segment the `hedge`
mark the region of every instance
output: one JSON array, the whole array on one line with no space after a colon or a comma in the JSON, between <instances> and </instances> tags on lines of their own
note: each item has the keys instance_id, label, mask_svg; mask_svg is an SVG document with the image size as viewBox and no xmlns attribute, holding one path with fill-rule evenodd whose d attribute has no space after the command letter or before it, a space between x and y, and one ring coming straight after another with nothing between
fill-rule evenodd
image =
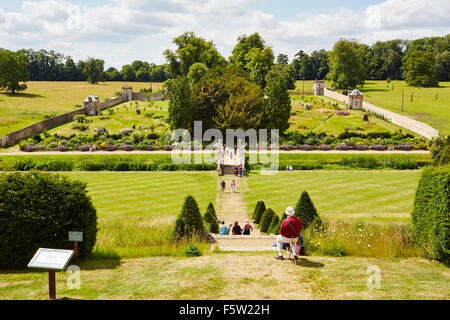
<instances>
[{"instance_id":1,"label":"hedge","mask_svg":"<svg viewBox=\"0 0 450 320\"><path fill-rule=\"evenodd\" d=\"M412 214L413 231L415 239L418 244L423 250L427 257L441 261L449 265L450 248L450 166L444 166L442 167L432 167L424 170L418 185L415 196L414 207Z\"/></svg>"},{"instance_id":2,"label":"hedge","mask_svg":"<svg viewBox=\"0 0 450 320\"><path fill-rule=\"evenodd\" d=\"M24 269L38 248L73 249L73 243L68 241L68 231L83 231L83 241L79 245L79 258L87 257L91 253L96 241L97 227L97 214L86 189L86 184L61 175L41 172L17 173L7 173L0 176L0 269Z\"/></svg>"}]
</instances>

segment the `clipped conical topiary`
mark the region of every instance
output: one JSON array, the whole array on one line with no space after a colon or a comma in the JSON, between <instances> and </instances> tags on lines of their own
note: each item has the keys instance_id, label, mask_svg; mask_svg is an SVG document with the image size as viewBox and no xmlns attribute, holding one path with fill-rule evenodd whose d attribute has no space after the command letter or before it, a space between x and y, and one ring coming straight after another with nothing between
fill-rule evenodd
<instances>
[{"instance_id":1,"label":"clipped conical topiary","mask_svg":"<svg viewBox=\"0 0 450 320\"><path fill-rule=\"evenodd\" d=\"M262 216L259 226L260 231L263 232L268 232L268 231L274 215L275 215L274 211L270 208L266 209Z\"/></svg>"},{"instance_id":2,"label":"clipped conical topiary","mask_svg":"<svg viewBox=\"0 0 450 320\"><path fill-rule=\"evenodd\" d=\"M251 218L253 219L251 220L255 220L256 218L256 216L262 201L258 201L256 204L254 211Z\"/></svg>"},{"instance_id":3,"label":"clipped conical topiary","mask_svg":"<svg viewBox=\"0 0 450 320\"><path fill-rule=\"evenodd\" d=\"M308 191L303 191L300 198L297 203L295 209L295 216L299 217L300 219L302 224L302 228L305 229L317 218L319 218L319 216L316 209L307 192Z\"/></svg>"},{"instance_id":4,"label":"clipped conical topiary","mask_svg":"<svg viewBox=\"0 0 450 320\"><path fill-rule=\"evenodd\" d=\"M278 215L275 214L272 219L271 223L269 227L268 233L276 233L272 230L275 230L278 224L279 220L279 219Z\"/></svg>"},{"instance_id":5,"label":"clipped conical topiary","mask_svg":"<svg viewBox=\"0 0 450 320\"><path fill-rule=\"evenodd\" d=\"M285 214L284 212L282 216L279 220L276 226L271 230L269 231L272 233L276 235L278 235L280 233L281 225L282 221L287 218L286 212Z\"/></svg>"},{"instance_id":6,"label":"clipped conical topiary","mask_svg":"<svg viewBox=\"0 0 450 320\"><path fill-rule=\"evenodd\" d=\"M214 207L212 203L210 201L207 208L207 212L208 210L212 210L211 211L216 220L218 220L217 217L217 215Z\"/></svg>"},{"instance_id":7,"label":"clipped conical topiary","mask_svg":"<svg viewBox=\"0 0 450 320\"><path fill-rule=\"evenodd\" d=\"M173 236L174 239L178 240L182 238L191 238L194 236L202 237L204 234L203 220L198 207L197 203L194 198L189 194L185 199L181 212L179 216L176 221Z\"/></svg>"},{"instance_id":8,"label":"clipped conical topiary","mask_svg":"<svg viewBox=\"0 0 450 320\"><path fill-rule=\"evenodd\" d=\"M172 234L172 236L173 240L178 241L184 238L185 232L185 225L184 221L181 216L178 216L178 217L175 222L174 228Z\"/></svg>"},{"instance_id":9,"label":"clipped conical topiary","mask_svg":"<svg viewBox=\"0 0 450 320\"><path fill-rule=\"evenodd\" d=\"M258 206L258 211L256 213L255 218L254 220L256 224L260 224L261 219L266 209L265 205L263 201L261 201L260 204L259 208Z\"/></svg>"},{"instance_id":10,"label":"clipped conical topiary","mask_svg":"<svg viewBox=\"0 0 450 320\"><path fill-rule=\"evenodd\" d=\"M211 203L209 204L212 206L208 206L208 207L203 217L203 221L207 224L208 231L211 233L217 233L219 232L219 228L218 224L217 219L214 214L214 208L213 208Z\"/></svg>"}]
</instances>

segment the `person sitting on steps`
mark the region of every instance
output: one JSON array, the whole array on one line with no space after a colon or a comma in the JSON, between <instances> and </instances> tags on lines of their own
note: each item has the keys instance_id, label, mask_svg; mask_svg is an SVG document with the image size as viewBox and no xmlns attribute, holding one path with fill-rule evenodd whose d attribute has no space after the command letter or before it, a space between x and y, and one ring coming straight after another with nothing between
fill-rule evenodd
<instances>
[{"instance_id":1,"label":"person sitting on steps","mask_svg":"<svg viewBox=\"0 0 450 320\"><path fill-rule=\"evenodd\" d=\"M222 221L221 224L222 224L220 228L220 235L229 235L230 228L226 226L224 221Z\"/></svg>"},{"instance_id":2,"label":"person sitting on steps","mask_svg":"<svg viewBox=\"0 0 450 320\"><path fill-rule=\"evenodd\" d=\"M242 230L238 223L238 221L235 221L232 231L232 234L235 235L240 235L242 234Z\"/></svg>"},{"instance_id":3,"label":"person sitting on steps","mask_svg":"<svg viewBox=\"0 0 450 320\"><path fill-rule=\"evenodd\" d=\"M279 254L274 258L280 260L284 260L282 252L282 244L284 243L295 244L289 246L293 255L294 262L297 262L296 248L296 244L298 240L302 226L300 219L294 215L295 211L292 207L287 207L285 212L288 217L282 221L280 229L280 234L276 238L276 242Z\"/></svg>"}]
</instances>

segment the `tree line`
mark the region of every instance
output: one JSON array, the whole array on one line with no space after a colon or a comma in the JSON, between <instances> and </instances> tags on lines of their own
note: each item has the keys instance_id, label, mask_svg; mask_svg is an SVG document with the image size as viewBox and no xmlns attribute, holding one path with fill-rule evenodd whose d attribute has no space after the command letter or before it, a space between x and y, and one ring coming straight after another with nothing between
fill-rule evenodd
<instances>
[{"instance_id":1,"label":"tree line","mask_svg":"<svg viewBox=\"0 0 450 320\"><path fill-rule=\"evenodd\" d=\"M138 60L124 66L119 70L113 67L104 70L104 60L92 58L75 62L72 57L53 51L24 49L14 52L0 48L0 87L14 92L26 88L25 81L87 81L94 83L101 81L122 81L161 82L183 75L195 78L218 66L235 65L246 71L254 82L264 87L267 73L274 68L284 74L289 89L294 89L296 80L330 79L333 87L339 89L353 88L367 80L405 80L409 85L434 86L440 81L450 81L450 58L449 35L441 37L430 37L413 40L401 40L379 41L370 46L351 40L340 40L335 43L333 49L329 51L323 49L313 52L309 55L302 50L298 51L290 63L287 55L281 54L275 57L272 48L267 46L259 34L243 35L239 37L230 57L227 59L220 54L212 41L208 41L189 31L172 40L177 47L175 51L167 50L163 53L168 63L161 65Z\"/></svg>"}]
</instances>

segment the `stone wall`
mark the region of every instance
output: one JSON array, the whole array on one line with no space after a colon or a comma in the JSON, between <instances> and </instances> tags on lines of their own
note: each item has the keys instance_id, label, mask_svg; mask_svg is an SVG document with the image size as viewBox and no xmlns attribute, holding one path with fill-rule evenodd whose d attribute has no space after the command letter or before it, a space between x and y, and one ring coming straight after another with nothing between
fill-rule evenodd
<instances>
[{"instance_id":1,"label":"stone wall","mask_svg":"<svg viewBox=\"0 0 450 320\"><path fill-rule=\"evenodd\" d=\"M147 98L147 93L143 92L133 92L132 96L132 100L145 101L162 101L167 100L169 99L169 95L167 93L161 94L151 94L149 98Z\"/></svg>"},{"instance_id":2,"label":"stone wall","mask_svg":"<svg viewBox=\"0 0 450 320\"><path fill-rule=\"evenodd\" d=\"M122 97L115 97L111 99L101 102L100 101L97 105L97 113L107 108L114 106L123 102L124 102L124 97L120 96Z\"/></svg>"},{"instance_id":3,"label":"stone wall","mask_svg":"<svg viewBox=\"0 0 450 320\"><path fill-rule=\"evenodd\" d=\"M77 115L85 114L85 110L86 109L82 108L77 110L57 116L38 122L14 132L8 134L0 138L0 147L6 147L11 146L21 139L27 138L35 134L48 129L67 123L73 121L73 118Z\"/></svg>"}]
</instances>

